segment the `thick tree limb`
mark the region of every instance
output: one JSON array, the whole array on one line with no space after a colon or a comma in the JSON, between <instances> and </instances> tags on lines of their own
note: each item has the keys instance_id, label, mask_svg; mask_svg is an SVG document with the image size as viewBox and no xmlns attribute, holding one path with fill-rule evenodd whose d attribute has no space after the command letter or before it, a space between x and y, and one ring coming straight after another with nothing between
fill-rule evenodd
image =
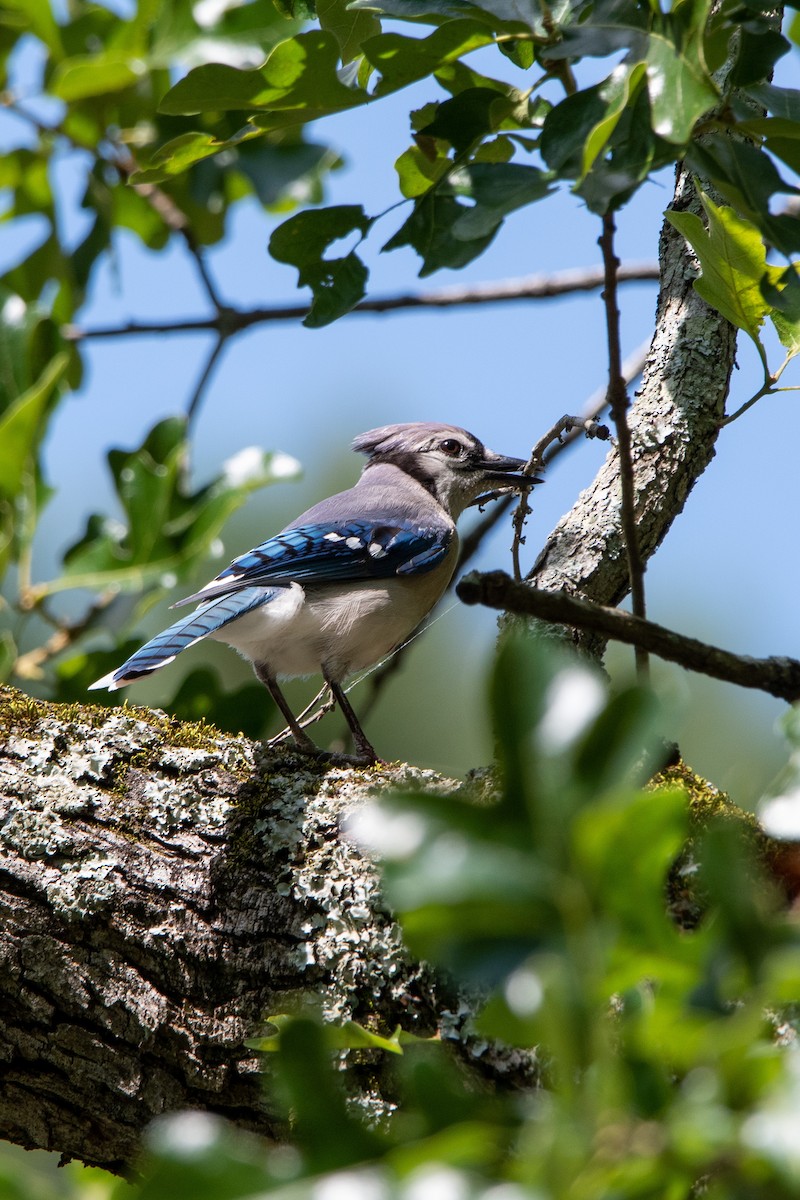
<instances>
[{"instance_id":1,"label":"thick tree limb","mask_svg":"<svg viewBox=\"0 0 800 1200\"><path fill-rule=\"evenodd\" d=\"M634 474L634 496L639 548L645 561L654 553L684 505L690 491L711 460L724 409L735 352L735 328L702 300L692 287L697 265L683 238L665 222L660 239L661 287L658 300L655 332L643 373L642 385L629 412ZM618 451L613 449L594 481L552 531L528 578L541 590L577 592L602 604L617 604L629 589L629 572L621 531ZM687 173L679 169L672 207L699 209L694 187ZM588 643L595 653L602 653L602 638Z\"/></svg>"},{"instance_id":2,"label":"thick tree limb","mask_svg":"<svg viewBox=\"0 0 800 1200\"><path fill-rule=\"evenodd\" d=\"M562 591L550 592L519 583L503 572L497 571L483 574L474 572L461 580L456 589L460 599L467 604L482 604L492 608L589 631L643 649L691 670L740 686L764 691L790 703L800 700L800 661L786 657L755 658L735 654L672 631L662 626L619 609L598 605Z\"/></svg>"},{"instance_id":3,"label":"thick tree limb","mask_svg":"<svg viewBox=\"0 0 800 1200\"><path fill-rule=\"evenodd\" d=\"M243 1045L269 1014L284 1011L299 991L313 992L328 1016L457 1037L465 1017L429 969L411 960L380 897L374 868L339 832L340 818L380 789L425 785L455 788L425 771L402 767L365 771L320 766L286 750L267 752L243 738L225 737L209 727L184 725L145 710L43 705L5 687L0 697L0 1135L26 1146L48 1148L119 1171L136 1157L144 1125L161 1112L187 1107L210 1109L270 1134L278 1122L264 1097L257 1058ZM379 1071L374 1066L359 1098L365 1106L380 1106Z\"/></svg>"}]
</instances>

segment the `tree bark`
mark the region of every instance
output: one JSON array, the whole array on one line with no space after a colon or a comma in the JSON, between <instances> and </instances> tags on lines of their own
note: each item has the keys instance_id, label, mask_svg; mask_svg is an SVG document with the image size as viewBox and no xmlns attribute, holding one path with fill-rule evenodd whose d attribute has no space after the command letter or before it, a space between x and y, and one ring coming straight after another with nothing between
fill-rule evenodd
<instances>
[{"instance_id":1,"label":"tree bark","mask_svg":"<svg viewBox=\"0 0 800 1200\"><path fill-rule=\"evenodd\" d=\"M661 232L659 251L661 283L657 304L655 331L643 374L642 385L629 412L635 487L635 507L641 555L646 561L661 543L695 483L713 458L735 357L736 329L699 296L691 284L698 273L697 261L681 235L666 221ZM617 605L630 588L621 528L618 452L613 447L591 486L582 493L571 510L556 524L528 577L540 589L577 593L604 605ZM689 173L678 167L672 208L702 211ZM588 634L590 649L602 652L603 640Z\"/></svg>"},{"instance_id":2,"label":"tree bark","mask_svg":"<svg viewBox=\"0 0 800 1200\"><path fill-rule=\"evenodd\" d=\"M263 1028L267 1015L285 1011L299 992L313 992L327 1017L459 1038L466 1018L455 997L428 968L412 959L381 899L374 867L340 831L341 818L382 789L425 786L453 790L456 785L413 767L355 770L321 765L286 750L272 752L204 726L184 725L147 710L48 705L0 688L0 1072L0 1135L29 1148L54 1149L115 1171L135 1161L144 1127L161 1112L189 1107L214 1110L246 1126L274 1135L279 1121L264 1095L258 1058L243 1042ZM383 1103L375 1071L361 1083L360 1104L370 1110ZM465 1041L474 1061L488 1062L490 1051Z\"/></svg>"}]
</instances>

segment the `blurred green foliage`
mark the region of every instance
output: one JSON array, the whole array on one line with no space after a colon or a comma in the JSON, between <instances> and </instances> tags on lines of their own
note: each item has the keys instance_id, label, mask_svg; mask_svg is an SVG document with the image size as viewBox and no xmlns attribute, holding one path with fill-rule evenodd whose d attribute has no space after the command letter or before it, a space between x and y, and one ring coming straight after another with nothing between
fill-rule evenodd
<instances>
[{"instance_id":1,"label":"blurred green foliage","mask_svg":"<svg viewBox=\"0 0 800 1200\"><path fill-rule=\"evenodd\" d=\"M581 1197L790 1199L800 1188L800 1085L793 1015L800 990L800 931L787 919L755 856L748 828L728 814L693 832L699 894L706 910L698 929L680 929L667 912L667 876L691 829L687 795L679 788L642 789L657 744L658 710L649 694L634 687L609 696L599 674L532 641L511 638L502 646L491 690L501 769L490 791L466 800L421 793L392 796L354 818L351 832L381 857L384 888L411 948L454 976L473 1000L471 1037L519 1051L540 1074L541 1087L523 1090L492 1086L443 1043L394 1036L390 1041L358 1026L326 1027L306 1012L275 1019L272 1033L253 1044L270 1053L270 1088L288 1117L286 1145L267 1144L206 1113L167 1116L152 1129L139 1183L98 1193L107 1200L241 1200L268 1195L279 1200L346 1197L350 1200L570 1200ZM399 1102L375 1125L348 1097L348 1068L363 1054L390 1054ZM91 1200L94 1176L75 1177L67 1196ZM0 1197L38 1194L1 1190Z\"/></svg>"}]
</instances>

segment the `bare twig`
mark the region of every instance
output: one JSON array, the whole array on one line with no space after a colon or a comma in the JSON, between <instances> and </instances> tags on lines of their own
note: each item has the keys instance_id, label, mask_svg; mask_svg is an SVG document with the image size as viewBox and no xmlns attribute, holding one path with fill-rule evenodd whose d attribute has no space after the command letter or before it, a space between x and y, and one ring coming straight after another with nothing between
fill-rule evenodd
<instances>
[{"instance_id":1,"label":"bare twig","mask_svg":"<svg viewBox=\"0 0 800 1200\"><path fill-rule=\"evenodd\" d=\"M614 246L615 223L612 212L603 216L603 231L599 241L603 256L605 279L603 297L605 304L609 361L608 401L617 436L621 493L621 523L628 564L633 613L642 619L646 616L644 585L645 564L640 551L635 512L635 494L630 432L627 419L629 401L622 369L617 288L619 261L616 257ZM640 679L645 682L650 672L646 649L637 645L635 649L637 672Z\"/></svg>"},{"instance_id":2,"label":"bare twig","mask_svg":"<svg viewBox=\"0 0 800 1200\"><path fill-rule=\"evenodd\" d=\"M430 292L364 300L352 310L352 314L380 314L409 309L444 308L529 300L543 300L575 293L596 290L603 286L604 274L594 267L467 287L449 287ZM307 315L309 308L306 304L254 308L247 310L223 307L222 312L209 317L163 322L129 322L123 325L88 328L72 325L63 327L64 336L73 342L121 337L210 331L231 335L262 323L299 320ZM649 282L658 279L657 265L648 263L640 264L633 263L619 267L618 278L620 282Z\"/></svg>"},{"instance_id":3,"label":"bare twig","mask_svg":"<svg viewBox=\"0 0 800 1200\"><path fill-rule=\"evenodd\" d=\"M776 372L770 373L765 362L765 377L763 383L753 396L732 413L724 417L720 422L720 427L730 424L739 418L759 400L765 396L785 391L800 390L797 385L779 388L775 386L778 382L786 368L795 356L788 354Z\"/></svg>"},{"instance_id":4,"label":"bare twig","mask_svg":"<svg viewBox=\"0 0 800 1200\"><path fill-rule=\"evenodd\" d=\"M186 414L187 423L191 423L198 409L207 385L226 342L226 335L220 334L216 340L187 405Z\"/></svg>"},{"instance_id":5,"label":"bare twig","mask_svg":"<svg viewBox=\"0 0 800 1200\"><path fill-rule=\"evenodd\" d=\"M305 728L317 722L334 709L336 705L332 695L325 703L321 703L326 695L330 693L329 685L325 684L297 718L297 723L301 728ZM292 730L286 726L266 742L269 747L274 747L287 740L292 736Z\"/></svg>"},{"instance_id":6,"label":"bare twig","mask_svg":"<svg viewBox=\"0 0 800 1200\"><path fill-rule=\"evenodd\" d=\"M620 610L596 604L561 591L548 591L518 583L502 571L485 574L473 573L461 580L455 590L464 603L485 605L492 608L534 617L546 621L594 631L606 637L639 647L693 671L740 686L760 690L790 703L800 700L800 661L786 657L754 658L729 652L677 633L657 624Z\"/></svg>"},{"instance_id":7,"label":"bare twig","mask_svg":"<svg viewBox=\"0 0 800 1200\"><path fill-rule=\"evenodd\" d=\"M522 473L527 477L532 477L545 468L546 464L545 454L549 449L562 444L564 434L568 431L573 432L582 431L586 437L607 440L610 436L608 428L593 419L563 415L534 446ZM521 546L525 544L523 533L525 521L532 510L528 502L529 491L521 493L513 518L514 537L512 547L512 554L514 577L519 582L522 578L519 558Z\"/></svg>"},{"instance_id":8,"label":"bare twig","mask_svg":"<svg viewBox=\"0 0 800 1200\"><path fill-rule=\"evenodd\" d=\"M88 630L118 594L115 589L107 589L88 608L81 618L73 622L64 622L52 614L43 603L38 605L38 612L55 630L45 643L18 657L14 665L14 672L17 677L30 680L42 678L43 674L42 668L44 664L67 648Z\"/></svg>"}]
</instances>

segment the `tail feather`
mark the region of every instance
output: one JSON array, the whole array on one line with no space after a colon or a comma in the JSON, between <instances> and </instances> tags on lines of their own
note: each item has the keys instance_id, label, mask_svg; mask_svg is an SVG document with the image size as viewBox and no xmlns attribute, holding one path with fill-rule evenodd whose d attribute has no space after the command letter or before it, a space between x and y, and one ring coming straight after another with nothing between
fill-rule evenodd
<instances>
[{"instance_id":1,"label":"tail feather","mask_svg":"<svg viewBox=\"0 0 800 1200\"><path fill-rule=\"evenodd\" d=\"M149 641L118 668L90 685L89 691L104 688L110 691L117 690L173 661L180 652L262 604L269 602L280 589L266 589L262 587L249 587L206 603L177 621Z\"/></svg>"}]
</instances>

